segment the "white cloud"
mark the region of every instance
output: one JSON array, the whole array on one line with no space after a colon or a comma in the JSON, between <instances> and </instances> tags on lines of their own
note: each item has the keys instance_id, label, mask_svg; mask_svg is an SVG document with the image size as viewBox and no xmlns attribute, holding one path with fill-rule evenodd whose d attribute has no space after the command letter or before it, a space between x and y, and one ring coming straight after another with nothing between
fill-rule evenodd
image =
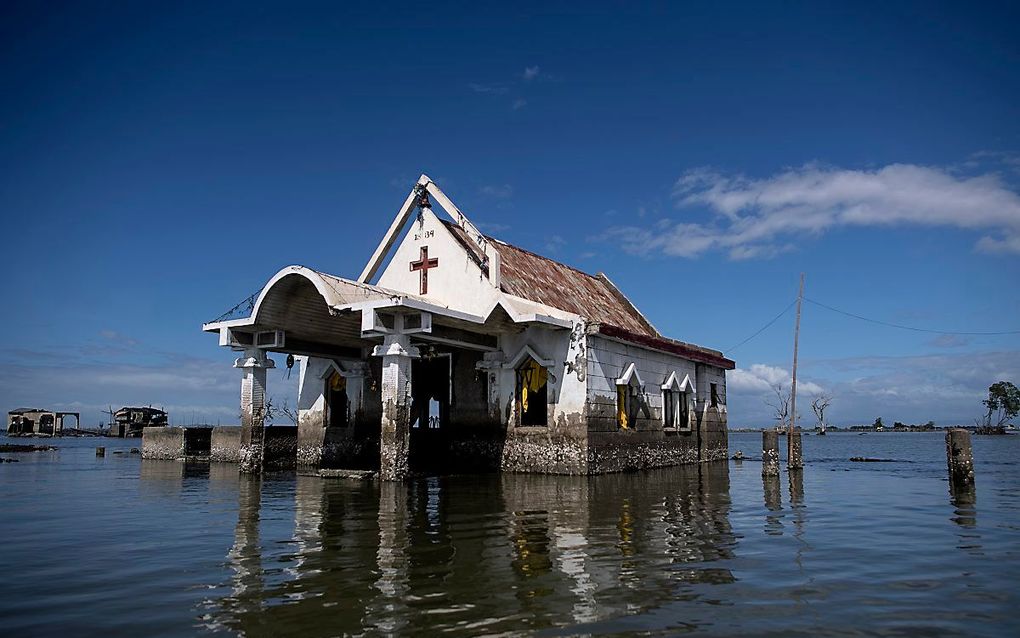
<instances>
[{"instance_id":1,"label":"white cloud","mask_svg":"<svg viewBox=\"0 0 1020 638\"><path fill-rule=\"evenodd\" d=\"M540 67L536 65L534 66L530 66L525 68L522 74L523 81L530 81L535 79L539 76L540 72Z\"/></svg>"},{"instance_id":2,"label":"white cloud","mask_svg":"<svg viewBox=\"0 0 1020 638\"><path fill-rule=\"evenodd\" d=\"M792 382L792 374L784 368L762 364L754 364L746 369L737 369L729 374L727 382L728 391L766 394L771 395L773 386L789 387ZM815 383L798 378L798 392L813 395L823 393L822 387Z\"/></svg>"},{"instance_id":3,"label":"white cloud","mask_svg":"<svg viewBox=\"0 0 1020 638\"><path fill-rule=\"evenodd\" d=\"M792 249L794 238L817 236L839 227L943 226L986 233L974 244L979 251L1020 254L1020 195L1007 187L996 173L965 177L940 168L906 164L892 164L876 170L854 170L808 165L761 179L750 179L740 175L727 176L707 169L690 170L678 179L672 193L677 208L707 208L713 215L712 223L673 223L653 230L639 227L611 228L606 234L637 255L653 250L670 256L695 257L713 250L728 251L731 260L767 257Z\"/></svg>"},{"instance_id":4,"label":"white cloud","mask_svg":"<svg viewBox=\"0 0 1020 638\"><path fill-rule=\"evenodd\" d=\"M523 98L519 98L514 100L512 104L512 110L519 110L523 108L527 105L527 101Z\"/></svg>"},{"instance_id":5,"label":"white cloud","mask_svg":"<svg viewBox=\"0 0 1020 638\"><path fill-rule=\"evenodd\" d=\"M479 194L494 199L508 199L513 196L514 188L509 184L484 185L479 188Z\"/></svg>"},{"instance_id":6,"label":"white cloud","mask_svg":"<svg viewBox=\"0 0 1020 638\"><path fill-rule=\"evenodd\" d=\"M804 423L811 423L810 399L822 391L834 398L827 415L834 424L870 423L879 415L889 422L896 420L911 423L923 423L933 419L941 425L968 424L982 412L981 400L987 396L988 385L1000 380L1020 381L1020 351L991 351L894 357L876 356L807 361L804 366L810 381L798 381L798 388L808 399L798 411ZM727 392L731 427L760 426L772 422L771 410L764 401L772 399L771 386L776 383L789 386L789 372L783 367L755 364L727 374Z\"/></svg>"}]
</instances>

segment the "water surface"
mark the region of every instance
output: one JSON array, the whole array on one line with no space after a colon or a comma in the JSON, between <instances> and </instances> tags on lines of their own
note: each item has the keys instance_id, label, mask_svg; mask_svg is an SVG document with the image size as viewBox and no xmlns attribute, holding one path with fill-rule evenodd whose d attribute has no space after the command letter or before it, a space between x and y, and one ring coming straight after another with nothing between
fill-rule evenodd
<instances>
[{"instance_id":1,"label":"water surface","mask_svg":"<svg viewBox=\"0 0 1020 638\"><path fill-rule=\"evenodd\" d=\"M601 477L465 476L419 478L403 486L323 479L282 472L255 479L239 478L234 465L145 461L125 452L139 441L57 440L58 452L10 454L21 462L0 465L0 536L0 612L7 635L185 635L217 633L257 636L416 635L678 635L1019 635L1017 613L1020 558L1020 437L975 437L976 491L950 495L942 433L870 433L804 437L806 466L801 480L762 481L760 463L752 460ZM760 456L760 434L731 434L730 450ZM850 463L853 455L892 459L889 463ZM95 445L107 445L106 458L95 457Z\"/></svg>"}]
</instances>

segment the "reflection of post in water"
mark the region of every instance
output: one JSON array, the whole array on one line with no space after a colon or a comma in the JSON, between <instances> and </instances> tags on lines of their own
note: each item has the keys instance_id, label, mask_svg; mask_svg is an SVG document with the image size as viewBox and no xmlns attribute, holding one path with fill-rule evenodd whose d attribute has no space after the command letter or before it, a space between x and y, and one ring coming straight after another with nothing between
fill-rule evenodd
<instances>
[{"instance_id":1,"label":"reflection of post in water","mask_svg":"<svg viewBox=\"0 0 1020 638\"><path fill-rule=\"evenodd\" d=\"M790 498L790 502L791 506L794 510L803 507L804 492L803 481L803 470L788 471Z\"/></svg>"},{"instance_id":2,"label":"reflection of post in water","mask_svg":"<svg viewBox=\"0 0 1020 638\"><path fill-rule=\"evenodd\" d=\"M405 623L405 601L409 592L408 573L408 486L401 482L381 481L379 485L379 506L378 515L379 541L376 560L379 575L374 585L381 595L366 611L367 623L384 634L400 633Z\"/></svg>"},{"instance_id":3,"label":"reflection of post in water","mask_svg":"<svg viewBox=\"0 0 1020 638\"><path fill-rule=\"evenodd\" d=\"M258 476L242 475L238 485L238 520L235 530L235 541L228 555L230 565L234 572L232 596L225 602L227 609L235 614L255 611L261 607L263 599L263 575L259 532L261 497L261 480Z\"/></svg>"},{"instance_id":4,"label":"reflection of post in water","mask_svg":"<svg viewBox=\"0 0 1020 638\"><path fill-rule=\"evenodd\" d=\"M297 579L309 576L317 571L314 564L319 561L323 549L324 488L326 483L321 477L297 475L295 490L295 512L294 537L296 548L294 564L292 571ZM306 565L312 568L307 570Z\"/></svg>"},{"instance_id":5,"label":"reflection of post in water","mask_svg":"<svg viewBox=\"0 0 1020 638\"><path fill-rule=\"evenodd\" d=\"M782 511L781 488L779 476L775 475L763 475L764 504L767 510L766 519L764 530L766 534L773 535L782 535L782 515L778 513Z\"/></svg>"},{"instance_id":6,"label":"reflection of post in water","mask_svg":"<svg viewBox=\"0 0 1020 638\"><path fill-rule=\"evenodd\" d=\"M956 483L950 479L950 501L954 508L954 515L951 519L959 525L966 528L972 528L976 526L976 490L973 483Z\"/></svg>"}]
</instances>

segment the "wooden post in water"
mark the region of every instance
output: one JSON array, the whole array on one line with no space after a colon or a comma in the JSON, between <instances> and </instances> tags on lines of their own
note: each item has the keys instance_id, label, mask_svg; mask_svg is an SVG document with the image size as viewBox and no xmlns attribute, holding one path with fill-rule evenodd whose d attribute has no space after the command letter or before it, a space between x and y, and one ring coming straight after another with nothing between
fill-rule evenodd
<instances>
[{"instance_id":1,"label":"wooden post in water","mask_svg":"<svg viewBox=\"0 0 1020 638\"><path fill-rule=\"evenodd\" d=\"M788 446L788 470L800 470L803 466L800 436L796 435L796 444L794 443L796 418L797 414L796 409L797 374L799 333L804 285L804 273L801 273L797 304L793 357L790 405L790 416L787 442Z\"/></svg>"},{"instance_id":2,"label":"wooden post in water","mask_svg":"<svg viewBox=\"0 0 1020 638\"><path fill-rule=\"evenodd\" d=\"M788 471L795 471L803 469L801 432L800 431L788 433Z\"/></svg>"},{"instance_id":3,"label":"wooden post in water","mask_svg":"<svg viewBox=\"0 0 1020 638\"><path fill-rule=\"evenodd\" d=\"M764 430L762 433L763 444L762 461L762 473L763 477L774 476L778 476L780 472L779 437L779 432L775 430Z\"/></svg>"},{"instance_id":4,"label":"wooden post in water","mask_svg":"<svg viewBox=\"0 0 1020 638\"><path fill-rule=\"evenodd\" d=\"M967 430L958 428L949 430L946 434L946 446L949 475L950 482L955 485L969 485L974 483L975 478L973 466L973 457L970 434Z\"/></svg>"}]
</instances>

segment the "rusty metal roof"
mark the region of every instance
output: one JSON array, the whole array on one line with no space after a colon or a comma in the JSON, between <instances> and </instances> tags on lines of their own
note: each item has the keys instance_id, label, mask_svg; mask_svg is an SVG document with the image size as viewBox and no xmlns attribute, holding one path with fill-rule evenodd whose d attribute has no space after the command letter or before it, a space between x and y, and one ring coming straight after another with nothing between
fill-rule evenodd
<instances>
[{"instance_id":1,"label":"rusty metal roof","mask_svg":"<svg viewBox=\"0 0 1020 638\"><path fill-rule=\"evenodd\" d=\"M592 275L513 245L486 236L499 253L501 290L505 293L572 313L594 322L593 331L599 334L671 353L729 370L734 369L735 363L719 351L668 338L659 333L616 286L602 273ZM484 255L458 224L441 220L457 240L481 265L484 261Z\"/></svg>"},{"instance_id":2,"label":"rusty metal roof","mask_svg":"<svg viewBox=\"0 0 1020 638\"><path fill-rule=\"evenodd\" d=\"M633 333L649 336L658 336L656 329L647 321L630 301L603 275L591 275L571 267L504 242L493 241L500 256L500 281L503 292L579 315L591 321L613 325Z\"/></svg>"},{"instance_id":3,"label":"rusty metal roof","mask_svg":"<svg viewBox=\"0 0 1020 638\"><path fill-rule=\"evenodd\" d=\"M678 355L690 360L705 363L726 370L735 370L735 362L725 356L719 351L659 336L651 336L633 333L615 326L603 324L591 327L590 331L602 335Z\"/></svg>"}]
</instances>

